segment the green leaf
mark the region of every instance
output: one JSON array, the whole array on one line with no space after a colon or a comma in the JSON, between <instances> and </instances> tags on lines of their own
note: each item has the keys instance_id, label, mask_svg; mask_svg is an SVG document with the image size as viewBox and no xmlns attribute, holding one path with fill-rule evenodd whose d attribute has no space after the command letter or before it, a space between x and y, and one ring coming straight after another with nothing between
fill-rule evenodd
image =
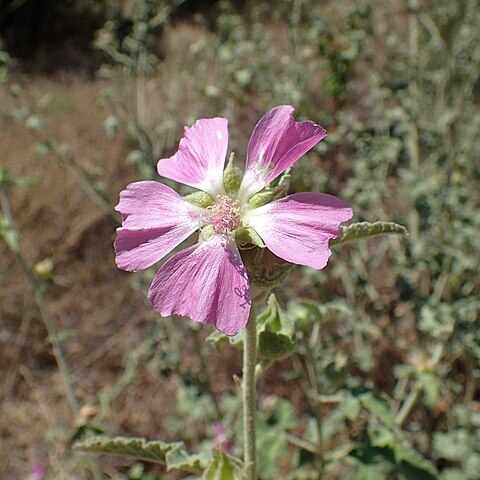
<instances>
[{"instance_id":1,"label":"green leaf","mask_svg":"<svg viewBox=\"0 0 480 480\"><path fill-rule=\"evenodd\" d=\"M241 350L243 349L244 334L244 330L240 331L241 332L234 336L228 336L224 334L217 330L215 330L206 337L206 341L213 343L218 346L230 345Z\"/></svg>"},{"instance_id":2,"label":"green leaf","mask_svg":"<svg viewBox=\"0 0 480 480\"><path fill-rule=\"evenodd\" d=\"M212 460L203 473L202 480L242 480L247 478L245 474L243 462L236 458L227 454L223 451L216 451Z\"/></svg>"},{"instance_id":3,"label":"green leaf","mask_svg":"<svg viewBox=\"0 0 480 480\"><path fill-rule=\"evenodd\" d=\"M393 427L395 424L395 419L390 407L388 403L384 397L381 397L371 391L367 391L361 393L356 396L360 401L363 407L369 412L380 420L386 425Z\"/></svg>"},{"instance_id":4,"label":"green leaf","mask_svg":"<svg viewBox=\"0 0 480 480\"><path fill-rule=\"evenodd\" d=\"M177 469L197 474L203 470L206 463L205 458L199 454L189 455L185 449L183 442L148 441L142 438L128 437L111 437L100 435L89 438L85 442L76 443L73 447L75 450L92 453L107 454L158 463L166 466L167 470Z\"/></svg>"},{"instance_id":5,"label":"green leaf","mask_svg":"<svg viewBox=\"0 0 480 480\"><path fill-rule=\"evenodd\" d=\"M295 330L293 321L281 309L274 294L271 294L267 303L267 309L257 317L258 353L260 357L272 360L277 360L285 358L292 354L295 349Z\"/></svg>"},{"instance_id":6,"label":"green leaf","mask_svg":"<svg viewBox=\"0 0 480 480\"><path fill-rule=\"evenodd\" d=\"M372 223L366 222L358 222L350 225L341 227L340 230L340 235L335 239L331 240L330 244L331 246L339 244L383 234L401 234L408 238L408 231L404 226L391 222L376 222Z\"/></svg>"},{"instance_id":7,"label":"green leaf","mask_svg":"<svg viewBox=\"0 0 480 480\"><path fill-rule=\"evenodd\" d=\"M369 425L362 446L352 451L350 456L365 465L382 465L389 466L391 473L398 475L403 479L410 480L435 480L439 478L436 470L432 463L420 454L417 450L408 447L404 445L396 433L378 425Z\"/></svg>"}]
</instances>

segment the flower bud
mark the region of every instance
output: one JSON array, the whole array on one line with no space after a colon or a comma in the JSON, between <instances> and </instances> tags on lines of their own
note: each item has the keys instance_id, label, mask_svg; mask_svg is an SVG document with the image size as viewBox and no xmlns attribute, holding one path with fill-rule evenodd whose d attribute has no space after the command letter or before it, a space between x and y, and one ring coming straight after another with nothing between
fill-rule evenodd
<instances>
[{"instance_id":1,"label":"flower bud","mask_svg":"<svg viewBox=\"0 0 480 480\"><path fill-rule=\"evenodd\" d=\"M54 269L54 264L51 258L46 258L36 263L34 267L34 271L37 276L41 280L48 280L52 277Z\"/></svg>"},{"instance_id":2,"label":"flower bud","mask_svg":"<svg viewBox=\"0 0 480 480\"><path fill-rule=\"evenodd\" d=\"M188 201L193 204L202 208L206 208L215 204L215 201L213 197L207 193L202 191L198 191L185 196L184 199Z\"/></svg>"},{"instance_id":3,"label":"flower bud","mask_svg":"<svg viewBox=\"0 0 480 480\"><path fill-rule=\"evenodd\" d=\"M234 166L234 153L232 152L231 154L226 169L225 167L223 182L224 180L224 186L227 193L234 193L238 192L243 177L243 173L239 168Z\"/></svg>"},{"instance_id":4,"label":"flower bud","mask_svg":"<svg viewBox=\"0 0 480 480\"><path fill-rule=\"evenodd\" d=\"M252 196L247 204L253 209L260 207L273 201L284 196L287 191L287 187L284 185L279 185L277 187L259 192Z\"/></svg>"}]
</instances>

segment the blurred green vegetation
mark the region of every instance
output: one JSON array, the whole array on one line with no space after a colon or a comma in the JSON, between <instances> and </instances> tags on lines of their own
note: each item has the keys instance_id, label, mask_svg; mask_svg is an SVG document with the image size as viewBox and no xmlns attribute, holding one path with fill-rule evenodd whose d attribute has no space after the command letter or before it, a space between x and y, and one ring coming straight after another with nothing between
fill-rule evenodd
<instances>
[{"instance_id":1,"label":"blurred green vegetation","mask_svg":"<svg viewBox=\"0 0 480 480\"><path fill-rule=\"evenodd\" d=\"M295 324L296 353L265 375L265 389L271 381L288 386L282 396L260 393L259 444L261 478L314 479L322 469L324 478L477 480L480 472L480 187L480 2L476 0L334 1L292 0L198 3L185 1L135 0L95 2L50 2L46 19L71 17L87 28L81 37L84 64L96 69L100 105L103 110L105 135L112 142L122 142L126 156L115 161L131 167L139 179L155 177L155 162L176 150L182 127L201 117L227 116L231 124L231 148L241 163L252 126L266 110L281 103L295 106L298 118L314 120L326 127L330 135L291 170L291 191L321 191L335 194L352 204L356 221L394 221L408 227L409 239L390 236L335 247L329 266L321 272L299 268L276 294L288 320L288 332ZM123 388L137 388L140 365L146 365L161 378L174 371L177 376L177 413L164 421L165 435L184 440L193 451L204 451L212 447L212 423L220 417L238 455L240 451L240 407L238 391L213 392L206 371L191 372L181 367L183 333L194 339L194 354L201 366L210 360L215 345L200 342L188 323L161 319L150 327L146 339L135 352L126 352L125 368L115 388L99 391L94 400L100 405L99 423L107 423L110 404ZM110 179L80 166L68 146L48 126L54 103L29 91L30 69L22 48L8 48L16 38L28 46L28 38L8 30L7 18L21 18L22 9L32 8L32 2L2 3L1 30L7 41L0 53L0 86L11 101L1 114L37 135L36 154L50 154L78 180L78 185L99 208L110 213L115 200L104 191ZM132 287L144 292L153 272L136 276ZM128 478L155 478L140 465L132 468ZM302 400L287 396L297 388L302 392ZM61 72L61 56L51 61ZM63 68L76 70L70 59Z\"/></svg>"}]
</instances>

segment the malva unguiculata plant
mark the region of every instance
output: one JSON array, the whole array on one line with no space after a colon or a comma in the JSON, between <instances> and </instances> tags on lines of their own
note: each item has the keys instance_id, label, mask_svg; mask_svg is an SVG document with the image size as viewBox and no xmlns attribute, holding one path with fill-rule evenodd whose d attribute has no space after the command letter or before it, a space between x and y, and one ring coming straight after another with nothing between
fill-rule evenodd
<instances>
[{"instance_id":1,"label":"malva unguiculata plant","mask_svg":"<svg viewBox=\"0 0 480 480\"><path fill-rule=\"evenodd\" d=\"M352 209L342 200L327 194L308 192L285 196L286 188L279 184L270 188L271 183L327 135L326 130L312 121L297 122L293 117L293 107L284 105L273 108L263 116L254 129L249 142L243 175L233 164L233 156L225 169L228 146L228 120L224 118L199 119L191 128L186 127L177 151L172 157L159 160L157 169L160 176L195 188L200 191L184 198L167 186L154 180L131 183L120 195L120 201L116 208L122 215L122 226L118 229L115 243L116 263L122 270L135 271L148 268L163 258L196 231L200 230L198 243L173 255L158 271L149 289L148 298L162 316L183 316L200 323L212 324L221 332L232 337L245 328L243 382L245 475L250 479L256 478L255 420L256 307L265 297L265 292L249 283L248 266L244 264L240 250L244 246L266 248L285 261L318 269L325 267L330 255L329 241L339 235L340 225L353 217Z\"/></svg>"}]
</instances>

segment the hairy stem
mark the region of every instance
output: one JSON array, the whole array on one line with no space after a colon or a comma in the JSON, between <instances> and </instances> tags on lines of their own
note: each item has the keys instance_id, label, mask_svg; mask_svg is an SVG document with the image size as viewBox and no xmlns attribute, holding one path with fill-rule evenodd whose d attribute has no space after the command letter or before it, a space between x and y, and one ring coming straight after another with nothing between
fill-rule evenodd
<instances>
[{"instance_id":1,"label":"hairy stem","mask_svg":"<svg viewBox=\"0 0 480 480\"><path fill-rule=\"evenodd\" d=\"M316 362L312 350L311 345L307 344L306 355L306 366L310 384L315 396L317 396L314 400L310 398L314 411L317 434L318 440L317 440L315 460L317 471L317 476L318 480L322 480L323 476L324 464L323 426L323 422L322 409L323 405L321 400L319 399L318 395L320 392L319 385L317 379Z\"/></svg>"},{"instance_id":2,"label":"hairy stem","mask_svg":"<svg viewBox=\"0 0 480 480\"><path fill-rule=\"evenodd\" d=\"M244 441L244 457L247 475L248 480L256 480L256 437L255 424L256 402L256 381L255 377L256 357L256 309L254 304L252 304L249 320L246 329L243 360L243 411Z\"/></svg>"}]
</instances>

